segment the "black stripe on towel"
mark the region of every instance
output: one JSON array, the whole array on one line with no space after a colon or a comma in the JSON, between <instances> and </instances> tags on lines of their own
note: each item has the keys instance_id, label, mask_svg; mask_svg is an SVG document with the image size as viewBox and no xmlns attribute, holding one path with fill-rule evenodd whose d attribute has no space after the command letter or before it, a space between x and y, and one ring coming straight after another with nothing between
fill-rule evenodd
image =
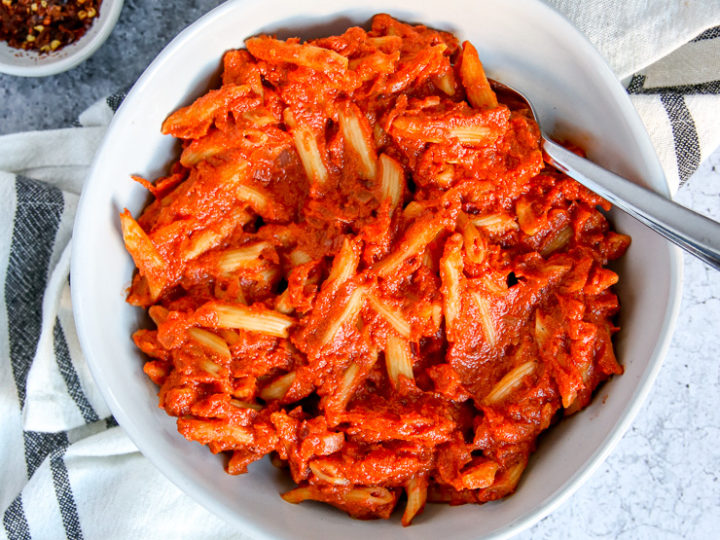
<instances>
[{"instance_id":1,"label":"black stripe on towel","mask_svg":"<svg viewBox=\"0 0 720 540\"><path fill-rule=\"evenodd\" d=\"M635 94L642 93L646 77L642 73L633 75L629 84L627 88L627 92L631 94Z\"/></svg>"},{"instance_id":2,"label":"black stripe on towel","mask_svg":"<svg viewBox=\"0 0 720 540\"><path fill-rule=\"evenodd\" d=\"M661 94L661 101L669 117L672 128L680 183L681 187L700 165L701 155L698 137L694 121L686 105L684 96L677 94Z\"/></svg>"},{"instance_id":3,"label":"black stripe on towel","mask_svg":"<svg viewBox=\"0 0 720 540\"><path fill-rule=\"evenodd\" d=\"M28 478L32 476L39 466L48 458L57 501L64 526L66 537L70 539L82 539L83 537L76 505L69 479L67 468L63 459L64 454L69 442L66 432L47 433L24 431L26 461L28 470Z\"/></svg>"},{"instance_id":4,"label":"black stripe on towel","mask_svg":"<svg viewBox=\"0 0 720 540\"><path fill-rule=\"evenodd\" d=\"M634 91L631 91L629 86L628 91L632 94L661 94L665 93L684 94L701 94L705 95L709 94L713 95L720 94L720 80L715 80L702 83L685 85L658 87L642 87L638 88Z\"/></svg>"},{"instance_id":5,"label":"black stripe on towel","mask_svg":"<svg viewBox=\"0 0 720 540\"><path fill-rule=\"evenodd\" d=\"M19 494L7 508L3 516L3 525L7 536L9 540L31 540L29 527L23 506L21 494Z\"/></svg>"},{"instance_id":6,"label":"black stripe on towel","mask_svg":"<svg viewBox=\"0 0 720 540\"><path fill-rule=\"evenodd\" d=\"M68 440L66 432L50 433L27 431L23 432L24 439L25 453L27 472L27 477L31 478L37 469L42 463L48 455L63 451L68 445Z\"/></svg>"},{"instance_id":7,"label":"black stripe on towel","mask_svg":"<svg viewBox=\"0 0 720 540\"><path fill-rule=\"evenodd\" d=\"M9 345L11 364L21 410L25 403L27 377L34 355L41 330L42 302L47 278L49 261L52 253L56 234L64 207L63 195L59 189L20 176L16 176L16 206L11 244L4 291L7 312Z\"/></svg>"},{"instance_id":8,"label":"black stripe on towel","mask_svg":"<svg viewBox=\"0 0 720 540\"><path fill-rule=\"evenodd\" d=\"M58 367L67 387L69 395L71 396L81 413L86 424L92 423L98 421L99 417L87 398L82 388L78 377L73 365L62 326L59 319L56 318L53 330L55 356Z\"/></svg>"},{"instance_id":9,"label":"black stripe on towel","mask_svg":"<svg viewBox=\"0 0 720 540\"><path fill-rule=\"evenodd\" d=\"M83 536L77 509L71 486L69 480L68 471L62 456L63 452L59 452L50 459L50 466L56 495L65 531L66 537L73 540L81 540Z\"/></svg>"},{"instance_id":10,"label":"black stripe on towel","mask_svg":"<svg viewBox=\"0 0 720 540\"><path fill-rule=\"evenodd\" d=\"M717 27L710 28L706 30L700 34L692 40L694 42L717 38L720 37L720 26L715 26Z\"/></svg>"},{"instance_id":11,"label":"black stripe on towel","mask_svg":"<svg viewBox=\"0 0 720 540\"><path fill-rule=\"evenodd\" d=\"M113 112L114 114L118 109L126 96L126 91L121 91L107 97L106 102Z\"/></svg>"}]
</instances>

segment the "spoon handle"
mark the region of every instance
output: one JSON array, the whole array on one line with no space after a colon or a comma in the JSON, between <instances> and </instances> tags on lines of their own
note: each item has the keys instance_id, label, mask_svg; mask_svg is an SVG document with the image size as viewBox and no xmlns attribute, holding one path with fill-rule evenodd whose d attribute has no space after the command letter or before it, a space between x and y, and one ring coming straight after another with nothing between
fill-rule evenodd
<instances>
[{"instance_id":1,"label":"spoon handle","mask_svg":"<svg viewBox=\"0 0 720 540\"><path fill-rule=\"evenodd\" d=\"M715 269L720 271L720 224L672 201L613 173L588 160L577 155L554 142L544 137L543 146L551 165L573 178L608 201Z\"/></svg>"}]
</instances>

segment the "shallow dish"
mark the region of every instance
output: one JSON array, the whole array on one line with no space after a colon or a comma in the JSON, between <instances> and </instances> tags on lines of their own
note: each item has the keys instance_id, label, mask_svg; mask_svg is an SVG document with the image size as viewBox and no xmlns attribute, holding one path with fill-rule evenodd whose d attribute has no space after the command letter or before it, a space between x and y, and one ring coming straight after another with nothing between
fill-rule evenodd
<instances>
[{"instance_id":1,"label":"shallow dish","mask_svg":"<svg viewBox=\"0 0 720 540\"><path fill-rule=\"evenodd\" d=\"M11 47L5 42L0 41L0 73L5 73L11 75L29 77L41 77L53 75L72 69L91 56L108 38L116 23L123 5L123 0L104 0L101 6L98 17L83 36L75 42L50 53L42 54L35 51L27 51Z\"/></svg>"},{"instance_id":2,"label":"shallow dish","mask_svg":"<svg viewBox=\"0 0 720 540\"><path fill-rule=\"evenodd\" d=\"M592 46L565 19L537 0L468 2L454 0L438 3L397 0L391 10L383 0L350 3L237 0L224 4L189 27L165 49L143 75L121 106L97 155L81 200L75 227L72 269L73 302L80 340L95 377L114 415L145 455L175 483L202 504L248 534L265 538L372 537L377 538L506 537L528 526L556 508L597 468L626 430L650 389L670 339L680 297L680 258L677 250L630 218L615 212L611 216L617 229L634 237L632 247L616 267L621 277L619 293L623 307L616 351L627 372L603 386L589 408L554 427L543 437L516 494L498 503L457 507L430 504L409 529L401 529L398 517L386 522L358 522L322 504L289 505L278 496L291 484L265 460L252 466L249 474L235 478L224 473L220 458L177 434L174 420L157 407L157 389L142 372L143 360L129 337L143 323L141 310L125 305L124 297L134 266L123 245L117 214L125 207L135 214L146 204L146 192L128 178L134 173L153 178L163 173L178 151L174 141L159 132L166 115L207 91L218 72L223 51L243 46L243 38L262 32L309 38L341 32L349 25L366 23L372 14L387 11L401 19L448 30L475 44L490 76L525 91L538 109L542 124L552 135L582 145L594 161L666 195L669 190L651 143L623 88Z\"/></svg>"}]
</instances>

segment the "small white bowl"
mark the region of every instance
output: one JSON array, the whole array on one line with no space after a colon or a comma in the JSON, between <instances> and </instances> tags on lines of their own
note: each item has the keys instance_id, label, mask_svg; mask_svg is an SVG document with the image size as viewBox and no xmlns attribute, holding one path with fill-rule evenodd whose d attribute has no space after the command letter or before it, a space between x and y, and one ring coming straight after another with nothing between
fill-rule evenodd
<instances>
[{"instance_id":1,"label":"small white bowl","mask_svg":"<svg viewBox=\"0 0 720 540\"><path fill-rule=\"evenodd\" d=\"M175 141L159 131L164 118L172 111L205 93L219 71L224 50L241 47L245 37L264 32L308 38L337 33L354 24L365 24L373 13L386 12L404 20L449 30L474 43L490 76L524 91L538 108L543 126L553 135L582 145L594 161L667 196L669 189L651 142L623 87L594 48L568 21L538 0L431 1L388 0L236 0L223 4L181 33L152 63L122 104L96 157L80 202L73 236L72 297L80 341L95 378L114 415L143 453L180 488L243 532L261 538L425 539L430 538L505 538L536 522L570 496L599 466L629 426L648 394L670 340L680 300L681 269L679 251L630 217L616 211L610 214L616 228L633 236L632 246L617 266L622 312L615 350L626 371L603 386L587 409L555 425L541 440L516 493L500 502L456 507L430 504L409 528L402 528L396 515L389 521L361 522L322 504L286 504L278 494L291 485L267 460L251 465L249 473L235 478L224 473L221 457L177 434L175 421L157 406L157 389L142 372L143 359L129 336L144 323L142 311L125 304L124 295L135 268L122 243L118 214L125 206L137 215L147 201L147 192L130 179L131 173L153 178L165 172L179 150Z\"/></svg>"},{"instance_id":2,"label":"small white bowl","mask_svg":"<svg viewBox=\"0 0 720 540\"><path fill-rule=\"evenodd\" d=\"M25 77L41 77L53 75L69 70L73 68L91 56L105 41L112 31L117 21L123 5L123 0L103 0L98 16L82 37L76 41L55 51L41 54L36 51L23 50L11 47L4 41L0 41L0 73Z\"/></svg>"}]
</instances>

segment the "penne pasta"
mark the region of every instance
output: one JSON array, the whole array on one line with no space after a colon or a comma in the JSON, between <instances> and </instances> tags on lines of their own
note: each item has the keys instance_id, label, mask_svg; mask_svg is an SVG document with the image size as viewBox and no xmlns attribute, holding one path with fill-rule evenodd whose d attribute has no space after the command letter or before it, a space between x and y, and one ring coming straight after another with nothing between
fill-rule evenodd
<instances>
[{"instance_id":1,"label":"penne pasta","mask_svg":"<svg viewBox=\"0 0 720 540\"><path fill-rule=\"evenodd\" d=\"M260 190L246 185L238 185L235 190L235 195L239 201L245 201L253 210L259 214L267 214L272 205L272 202L269 197Z\"/></svg>"},{"instance_id":2,"label":"penne pasta","mask_svg":"<svg viewBox=\"0 0 720 540\"><path fill-rule=\"evenodd\" d=\"M331 343L342 326L353 321L360 311L364 302L365 296L365 291L364 287L357 287L352 293L346 302L339 316L333 319L331 318L326 330L321 341L321 346L325 346Z\"/></svg>"},{"instance_id":3,"label":"penne pasta","mask_svg":"<svg viewBox=\"0 0 720 540\"><path fill-rule=\"evenodd\" d=\"M562 249L566 247L575 234L571 226L567 225L556 232L544 246L540 252L545 258L554 252Z\"/></svg>"},{"instance_id":4,"label":"penne pasta","mask_svg":"<svg viewBox=\"0 0 720 540\"><path fill-rule=\"evenodd\" d=\"M251 409L256 411L260 411L263 407L261 405L235 399L231 399L229 402L231 405L239 409Z\"/></svg>"},{"instance_id":5,"label":"penne pasta","mask_svg":"<svg viewBox=\"0 0 720 540\"><path fill-rule=\"evenodd\" d=\"M480 264L485 260L487 249L487 244L484 238L472 222L463 214L459 220L459 224L462 231L463 237L464 252L468 260L476 264Z\"/></svg>"},{"instance_id":6,"label":"penne pasta","mask_svg":"<svg viewBox=\"0 0 720 540\"><path fill-rule=\"evenodd\" d=\"M309 127L297 123L293 114L289 109L285 109L284 117L286 123L291 129L296 149L304 168L308 179L313 183L321 185L325 184L328 179L328 171L322 157L315 135Z\"/></svg>"},{"instance_id":7,"label":"penne pasta","mask_svg":"<svg viewBox=\"0 0 720 540\"><path fill-rule=\"evenodd\" d=\"M463 265L462 256L460 250L462 239L460 235L456 234L450 238L446 244L444 254L440 264L440 274L442 279L443 305L443 309L446 326L446 332L448 336L448 341L454 341L455 337L454 327L462 308L461 291L461 278L463 270Z\"/></svg>"},{"instance_id":8,"label":"penne pasta","mask_svg":"<svg viewBox=\"0 0 720 540\"><path fill-rule=\"evenodd\" d=\"M312 486L305 486L303 487L299 487L282 494L281 497L287 502L294 504L298 504L307 500L321 500L320 494L316 488Z\"/></svg>"},{"instance_id":9,"label":"penne pasta","mask_svg":"<svg viewBox=\"0 0 720 540\"><path fill-rule=\"evenodd\" d=\"M222 367L218 364L208 359L204 359L200 361L200 366L203 370L211 375L216 378L220 376L222 372Z\"/></svg>"},{"instance_id":10,"label":"penne pasta","mask_svg":"<svg viewBox=\"0 0 720 540\"><path fill-rule=\"evenodd\" d=\"M226 162L214 168L214 177L219 184L230 187L241 183L247 180L249 175L250 170L248 162L242 159L236 159Z\"/></svg>"},{"instance_id":11,"label":"penne pasta","mask_svg":"<svg viewBox=\"0 0 720 540\"><path fill-rule=\"evenodd\" d=\"M296 372L292 371L276 379L271 383L260 391L260 396L264 401L278 400L283 398L294 382L296 378Z\"/></svg>"},{"instance_id":12,"label":"penne pasta","mask_svg":"<svg viewBox=\"0 0 720 540\"><path fill-rule=\"evenodd\" d=\"M424 221L419 221L410 226L397 250L375 265L373 269L376 274L381 277L386 277L394 272L406 261L412 257L420 254L426 247L445 228L443 224L433 220L429 223Z\"/></svg>"},{"instance_id":13,"label":"penne pasta","mask_svg":"<svg viewBox=\"0 0 720 540\"><path fill-rule=\"evenodd\" d=\"M292 303L291 294L290 289L285 289L277 298L275 304L275 308L277 311L286 315L291 315L295 309Z\"/></svg>"},{"instance_id":14,"label":"penne pasta","mask_svg":"<svg viewBox=\"0 0 720 540\"><path fill-rule=\"evenodd\" d=\"M219 356L227 360L230 360L231 356L230 350L226 342L221 337L206 330L198 328L190 328L188 331L188 335L195 341L206 349Z\"/></svg>"},{"instance_id":15,"label":"penne pasta","mask_svg":"<svg viewBox=\"0 0 720 540\"><path fill-rule=\"evenodd\" d=\"M306 252L299 249L295 249L290 253L289 258L290 262L293 267L298 266L312 262L312 258Z\"/></svg>"},{"instance_id":16,"label":"penne pasta","mask_svg":"<svg viewBox=\"0 0 720 540\"><path fill-rule=\"evenodd\" d=\"M497 295L504 295L509 289L507 280L507 276L504 276L498 272L486 273L480 278L483 286L487 292Z\"/></svg>"},{"instance_id":17,"label":"penne pasta","mask_svg":"<svg viewBox=\"0 0 720 540\"><path fill-rule=\"evenodd\" d=\"M460 116L453 118L428 119L425 115L415 114L408 114L397 117L391 125L390 133L395 136L410 139L415 139L423 142L439 144L448 139L454 140L462 144L475 145L483 145L490 144L496 140L501 132L487 121L484 115L480 114L472 116Z\"/></svg>"},{"instance_id":18,"label":"penne pasta","mask_svg":"<svg viewBox=\"0 0 720 540\"><path fill-rule=\"evenodd\" d=\"M154 299L159 297L165 285L165 262L149 237L126 209L120 216L123 238L126 248L132 257L141 275L145 277L149 288L150 296Z\"/></svg>"},{"instance_id":19,"label":"penne pasta","mask_svg":"<svg viewBox=\"0 0 720 540\"><path fill-rule=\"evenodd\" d=\"M400 376L404 376L409 380L414 381L412 354L406 340L395 336L388 336L385 351L386 368L391 382L395 388L398 388Z\"/></svg>"},{"instance_id":20,"label":"penne pasta","mask_svg":"<svg viewBox=\"0 0 720 540\"><path fill-rule=\"evenodd\" d=\"M326 461L315 460L309 463L309 467L312 472L318 479L331 485L341 486L345 486L350 484L349 480L341 476L336 466Z\"/></svg>"},{"instance_id":21,"label":"penne pasta","mask_svg":"<svg viewBox=\"0 0 720 540\"><path fill-rule=\"evenodd\" d=\"M158 326L166 321L169 314L169 310L163 306L157 305L152 305L148 310L148 314L153 321Z\"/></svg>"},{"instance_id":22,"label":"penne pasta","mask_svg":"<svg viewBox=\"0 0 720 540\"><path fill-rule=\"evenodd\" d=\"M494 404L502 400L509 395L512 390L519 386L524 378L534 373L537 366L536 362L532 361L528 361L516 367L506 374L493 388L489 394L485 397L485 403L490 404Z\"/></svg>"},{"instance_id":23,"label":"penne pasta","mask_svg":"<svg viewBox=\"0 0 720 540\"><path fill-rule=\"evenodd\" d=\"M400 51L396 50L386 53L381 51L377 51L362 57L349 60L349 69L353 70L363 82L374 80L380 75L392 73L396 67L400 57Z\"/></svg>"},{"instance_id":24,"label":"penne pasta","mask_svg":"<svg viewBox=\"0 0 720 540\"><path fill-rule=\"evenodd\" d=\"M522 232L530 236L534 235L539 232L542 226L542 222L539 216L537 216L533 210L532 205L529 201L524 198L522 198L517 201L515 209L516 211L518 224Z\"/></svg>"},{"instance_id":25,"label":"penne pasta","mask_svg":"<svg viewBox=\"0 0 720 540\"><path fill-rule=\"evenodd\" d=\"M497 332L492 317L489 300L478 292L471 292L472 296L476 304L479 316L478 321L482 329L483 334L487 342L491 347L495 346L497 339Z\"/></svg>"},{"instance_id":26,"label":"penne pasta","mask_svg":"<svg viewBox=\"0 0 720 540\"><path fill-rule=\"evenodd\" d=\"M411 201L403 210L403 217L408 220L414 219L420 216L425 211L425 207L420 203L416 201Z\"/></svg>"},{"instance_id":27,"label":"penne pasta","mask_svg":"<svg viewBox=\"0 0 720 540\"><path fill-rule=\"evenodd\" d=\"M477 227L483 228L489 232L501 234L513 230L518 230L519 227L514 217L501 213L491 213L478 217L474 217L471 222Z\"/></svg>"},{"instance_id":28,"label":"penne pasta","mask_svg":"<svg viewBox=\"0 0 720 540\"><path fill-rule=\"evenodd\" d=\"M537 309L535 313L535 321L534 336L539 348L545 347L549 343L551 336L550 330L548 327L548 318L544 315L540 309Z\"/></svg>"},{"instance_id":29,"label":"penne pasta","mask_svg":"<svg viewBox=\"0 0 720 540\"><path fill-rule=\"evenodd\" d=\"M247 39L245 43L251 54L256 57L271 63L290 63L324 72L328 70L345 71L348 67L348 59L341 55L331 50L307 44L290 43L265 36L260 36Z\"/></svg>"},{"instance_id":30,"label":"penne pasta","mask_svg":"<svg viewBox=\"0 0 720 540\"><path fill-rule=\"evenodd\" d=\"M447 134L449 137L457 139L459 143L472 144L483 144L491 142L494 138L494 133L492 129L488 127L480 125L476 126L468 125L470 126L461 126L448 129Z\"/></svg>"},{"instance_id":31,"label":"penne pasta","mask_svg":"<svg viewBox=\"0 0 720 540\"><path fill-rule=\"evenodd\" d=\"M237 227L241 227L251 220L251 216L245 208L237 208L230 211L220 222L216 227L195 231L190 237L183 247L181 258L185 262L192 260L221 244Z\"/></svg>"},{"instance_id":32,"label":"penne pasta","mask_svg":"<svg viewBox=\"0 0 720 540\"><path fill-rule=\"evenodd\" d=\"M490 460L483 460L475 464L464 470L461 477L462 485L465 489L472 489L470 490L490 488L493 485L498 468L498 464Z\"/></svg>"},{"instance_id":33,"label":"penne pasta","mask_svg":"<svg viewBox=\"0 0 720 540\"><path fill-rule=\"evenodd\" d=\"M293 319L282 314L265 308L257 309L242 305L235 305L212 303L203 307L211 322L214 322L217 328L223 328L240 329L272 336L286 338L290 327L294 323Z\"/></svg>"},{"instance_id":34,"label":"penne pasta","mask_svg":"<svg viewBox=\"0 0 720 540\"><path fill-rule=\"evenodd\" d=\"M372 45L378 49L386 52L395 50L399 49L402 45L403 41L399 35L387 34L389 35L373 36L367 38L368 43Z\"/></svg>"},{"instance_id":35,"label":"penne pasta","mask_svg":"<svg viewBox=\"0 0 720 540\"><path fill-rule=\"evenodd\" d=\"M401 520L402 526L409 526L414 518L423 511L427 498L428 481L425 477L415 476L407 482L405 488L407 499L407 503Z\"/></svg>"},{"instance_id":36,"label":"penne pasta","mask_svg":"<svg viewBox=\"0 0 720 540\"><path fill-rule=\"evenodd\" d=\"M239 248L224 251L219 256L217 265L219 270L225 274L230 274L240 269L245 269L258 268L262 263L260 257L263 251L274 249L268 242L261 241L245 245Z\"/></svg>"},{"instance_id":37,"label":"penne pasta","mask_svg":"<svg viewBox=\"0 0 720 540\"><path fill-rule=\"evenodd\" d=\"M252 275L252 279L258 284L266 286L270 286L276 279L279 276L279 272L278 268L273 266L268 268L261 269L257 271Z\"/></svg>"},{"instance_id":38,"label":"penne pasta","mask_svg":"<svg viewBox=\"0 0 720 540\"><path fill-rule=\"evenodd\" d=\"M344 412L353 398L355 391L362 383L376 362L378 357L378 351L374 348L365 358L356 360L351 360L349 365L345 369L339 379L337 390L332 397L327 400L326 409L329 413L328 416L328 424L335 426L342 421L342 412Z\"/></svg>"},{"instance_id":39,"label":"penne pasta","mask_svg":"<svg viewBox=\"0 0 720 540\"><path fill-rule=\"evenodd\" d=\"M340 385L336 394L336 400L339 408L344 409L350 400L360 371L360 365L353 361L344 372Z\"/></svg>"},{"instance_id":40,"label":"penne pasta","mask_svg":"<svg viewBox=\"0 0 720 540\"><path fill-rule=\"evenodd\" d=\"M360 166L358 171L363 178L368 179L374 179L376 175L376 163L377 157L373 146L371 129L366 119L355 106L347 106L339 111L339 117L342 133L347 145L352 151L358 159Z\"/></svg>"},{"instance_id":41,"label":"penne pasta","mask_svg":"<svg viewBox=\"0 0 720 540\"><path fill-rule=\"evenodd\" d=\"M454 76L452 71L446 71L446 72L434 77L433 82L439 89L449 96L453 96L457 90L457 84Z\"/></svg>"},{"instance_id":42,"label":"penne pasta","mask_svg":"<svg viewBox=\"0 0 720 540\"><path fill-rule=\"evenodd\" d=\"M512 493L516 488L527 465L527 461L523 461L511 466L506 470L497 476L496 480L492 487L494 489L501 490L502 493Z\"/></svg>"},{"instance_id":43,"label":"penne pasta","mask_svg":"<svg viewBox=\"0 0 720 540\"><path fill-rule=\"evenodd\" d=\"M331 287L335 289L352 277L356 273L360 258L360 251L358 245L345 238L339 252L335 257L329 274L326 283Z\"/></svg>"},{"instance_id":44,"label":"penne pasta","mask_svg":"<svg viewBox=\"0 0 720 540\"><path fill-rule=\"evenodd\" d=\"M191 105L178 110L167 118L162 126L162 133L185 139L196 139L206 135L215 117L226 113L235 102L251 95L251 88L246 85L226 85L220 89L211 91L207 94L199 98Z\"/></svg>"},{"instance_id":45,"label":"penne pasta","mask_svg":"<svg viewBox=\"0 0 720 540\"><path fill-rule=\"evenodd\" d=\"M389 200L391 209L396 209L402 200L405 182L403 167L395 160L385 154L381 154L378 161L378 171L381 200Z\"/></svg>"},{"instance_id":46,"label":"penne pasta","mask_svg":"<svg viewBox=\"0 0 720 540\"><path fill-rule=\"evenodd\" d=\"M367 298L373 309L395 329L400 335L406 339L409 339L411 335L411 327L408 321L398 312L372 294L368 294Z\"/></svg>"},{"instance_id":47,"label":"penne pasta","mask_svg":"<svg viewBox=\"0 0 720 540\"><path fill-rule=\"evenodd\" d=\"M394 497L388 489L381 487L357 487L352 489L345 494L345 500L349 503L358 503L372 505L376 506L389 504L394 502Z\"/></svg>"},{"instance_id":48,"label":"penne pasta","mask_svg":"<svg viewBox=\"0 0 720 540\"><path fill-rule=\"evenodd\" d=\"M498 102L494 92L490 86L481 63L476 49L470 42L466 41L463 45L462 55L460 61L460 77L470 104L476 108L488 107L493 108L498 106Z\"/></svg>"},{"instance_id":49,"label":"penne pasta","mask_svg":"<svg viewBox=\"0 0 720 540\"><path fill-rule=\"evenodd\" d=\"M235 446L243 446L252 444L254 437L252 431L246 427L226 423L219 420L208 420L193 418L180 418L178 421L178 428L181 434L187 438L205 444L215 444L218 451Z\"/></svg>"}]
</instances>

